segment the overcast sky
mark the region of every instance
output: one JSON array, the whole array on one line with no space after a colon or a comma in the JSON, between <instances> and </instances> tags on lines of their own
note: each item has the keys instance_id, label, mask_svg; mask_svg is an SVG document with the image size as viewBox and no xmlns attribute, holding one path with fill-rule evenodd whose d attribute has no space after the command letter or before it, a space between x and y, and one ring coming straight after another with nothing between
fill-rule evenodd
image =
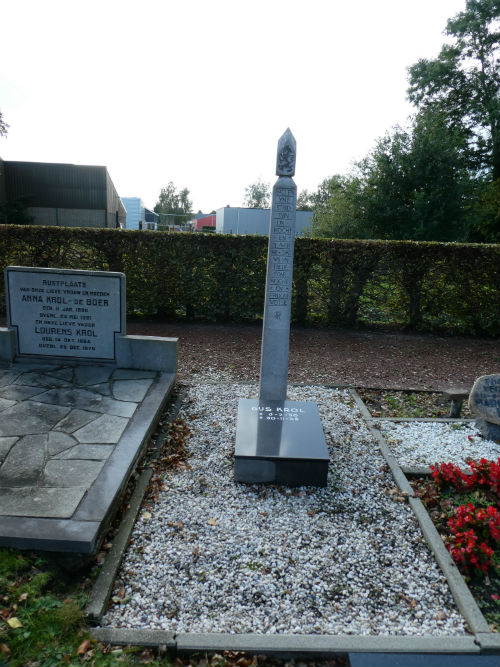
<instances>
[{"instance_id":1,"label":"overcast sky","mask_svg":"<svg viewBox=\"0 0 500 667\"><path fill-rule=\"evenodd\" d=\"M445 39L446 20L465 8L465 0L212 0L2 0L0 14L0 108L9 127L8 139L0 139L0 157L7 160L58 162L106 166L120 196L139 196L149 208L155 206L161 187L172 181L179 188L189 188L195 211L242 205L246 186L260 178L273 184L277 141L288 126L297 140L296 182L299 189L315 190L324 177L345 172L374 146L375 140L396 124L403 124L413 108L406 102L407 67L423 57L436 57Z\"/></svg>"}]
</instances>

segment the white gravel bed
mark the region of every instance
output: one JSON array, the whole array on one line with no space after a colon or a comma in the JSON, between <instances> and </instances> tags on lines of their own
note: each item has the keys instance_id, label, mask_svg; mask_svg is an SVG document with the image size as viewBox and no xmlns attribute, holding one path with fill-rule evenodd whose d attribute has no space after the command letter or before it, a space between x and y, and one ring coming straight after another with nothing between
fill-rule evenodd
<instances>
[{"instance_id":1,"label":"white gravel bed","mask_svg":"<svg viewBox=\"0 0 500 667\"><path fill-rule=\"evenodd\" d=\"M453 423L400 422L396 423L384 421L378 424L381 431L387 441L392 452L401 466L428 466L442 462L454 464L468 470L467 459L478 460L482 458L496 461L500 455L500 444L484 439L473 423Z\"/></svg>"},{"instance_id":2,"label":"white gravel bed","mask_svg":"<svg viewBox=\"0 0 500 667\"><path fill-rule=\"evenodd\" d=\"M102 620L105 627L154 628L178 632L342 634L371 635L464 635L465 621L457 610L447 584L426 545L409 506L388 493L396 487L382 457L348 392L316 387L302 387L289 390L289 399L317 401L331 456L328 487L290 489L274 486L236 484L233 480L233 457L238 397L255 397L256 387L233 384L201 384L189 390L188 400L181 413L191 427L189 468L166 472L165 488L156 503L150 499L140 513L115 586L115 602Z\"/></svg>"}]
</instances>

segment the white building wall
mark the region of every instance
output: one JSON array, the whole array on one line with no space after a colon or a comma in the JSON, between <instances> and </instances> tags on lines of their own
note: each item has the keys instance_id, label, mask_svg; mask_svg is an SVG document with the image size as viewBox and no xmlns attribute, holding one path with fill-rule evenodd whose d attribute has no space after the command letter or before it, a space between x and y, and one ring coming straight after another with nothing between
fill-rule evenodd
<instances>
[{"instance_id":1,"label":"white building wall","mask_svg":"<svg viewBox=\"0 0 500 667\"><path fill-rule=\"evenodd\" d=\"M269 235L270 216L271 209L258 209L226 207L216 210L216 232L226 234ZM308 211L296 211L296 225L295 236L301 236L311 226L312 220L312 213Z\"/></svg>"}]
</instances>

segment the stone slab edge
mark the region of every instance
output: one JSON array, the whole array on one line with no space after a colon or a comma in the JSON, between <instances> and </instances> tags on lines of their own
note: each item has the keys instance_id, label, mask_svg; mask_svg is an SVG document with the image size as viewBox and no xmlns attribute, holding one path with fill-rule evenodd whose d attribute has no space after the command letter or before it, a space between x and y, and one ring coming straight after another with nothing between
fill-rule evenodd
<instances>
[{"instance_id":1,"label":"stone slab edge","mask_svg":"<svg viewBox=\"0 0 500 667\"><path fill-rule=\"evenodd\" d=\"M113 537L113 545L106 557L99 575L93 587L91 596L85 610L86 617L89 622L96 623L100 621L105 612L121 562L131 534L152 474L152 469L147 469L141 474L129 503L129 508L121 521L118 533Z\"/></svg>"},{"instance_id":2,"label":"stone slab edge","mask_svg":"<svg viewBox=\"0 0 500 667\"><path fill-rule=\"evenodd\" d=\"M411 497L415 495L413 490L406 477L401 469L397 460L392 454L385 440L379 430L374 428L367 418L371 418L370 414L356 390L350 387L349 391L360 411L372 436L374 437L385 460L391 471L397 485L403 493Z\"/></svg>"},{"instance_id":3,"label":"stone slab edge","mask_svg":"<svg viewBox=\"0 0 500 667\"><path fill-rule=\"evenodd\" d=\"M10 516L1 516L0 521L0 547L11 547L21 549L45 550L89 554L93 552L99 530L99 523L87 521L80 522L69 519L56 519Z\"/></svg>"},{"instance_id":4,"label":"stone slab edge","mask_svg":"<svg viewBox=\"0 0 500 667\"><path fill-rule=\"evenodd\" d=\"M490 633L488 624L480 610L458 569L444 544L442 539L429 516L423 504L419 498L409 498L409 502L419 523L424 536L442 571L447 580L458 608L466 620L470 629L474 634L481 633Z\"/></svg>"},{"instance_id":5,"label":"stone slab edge","mask_svg":"<svg viewBox=\"0 0 500 667\"><path fill-rule=\"evenodd\" d=\"M224 651L240 651L252 654L274 655L284 658L331 657L351 653L418 653L422 654L431 653L447 654L448 653L478 655L482 650L472 636L443 637L425 636L364 636L342 635L275 635L212 633L184 633L176 634L161 630L150 630L119 628L93 628L89 631L95 639L113 645L132 645L150 647L165 646L180 653L193 653L203 651L217 652Z\"/></svg>"},{"instance_id":6,"label":"stone slab edge","mask_svg":"<svg viewBox=\"0 0 500 667\"><path fill-rule=\"evenodd\" d=\"M125 430L113 452L74 515L74 520L103 522L113 510L123 488L135 466L145 443L153 431L160 414L171 392L175 379L175 374L161 373L159 379L152 387Z\"/></svg>"},{"instance_id":7,"label":"stone slab edge","mask_svg":"<svg viewBox=\"0 0 500 667\"><path fill-rule=\"evenodd\" d=\"M421 418L415 418L405 417L401 418L391 417L375 417L371 416L366 420L377 422L382 421L386 421L398 423L414 422L427 423L463 423L475 422L474 418L451 417Z\"/></svg>"},{"instance_id":8,"label":"stone slab edge","mask_svg":"<svg viewBox=\"0 0 500 667\"><path fill-rule=\"evenodd\" d=\"M443 542L428 513L420 499L416 497L396 458L392 454L390 449L382 435L370 422L366 421L368 428L379 444L381 452L390 468L395 480L402 492L408 493L408 501L418 521L424 537L447 581L456 604L478 641L480 636L486 649L489 640L494 644L499 635L490 632L488 624ZM364 417L369 413L362 400L354 389L349 390Z\"/></svg>"},{"instance_id":9,"label":"stone slab edge","mask_svg":"<svg viewBox=\"0 0 500 667\"><path fill-rule=\"evenodd\" d=\"M113 455L106 463L71 519L60 519L28 518L4 516L0 518L0 546L9 546L24 549L33 549L90 554L94 554L107 528L109 520L116 509L121 490L125 487L146 442L153 430L175 382L175 375L170 373L161 373L159 379L153 386L122 435Z\"/></svg>"},{"instance_id":10,"label":"stone slab edge","mask_svg":"<svg viewBox=\"0 0 500 667\"><path fill-rule=\"evenodd\" d=\"M125 551L150 480L152 475L152 468L147 468L141 475L137 483L129 503L129 508L123 517L116 535L113 540L113 545L105 560L103 567L95 583L88 603L85 610L87 621L93 623L98 623L104 614L111 595L112 589ZM181 389L175 402L169 410L168 419L169 423L176 418L181 408L187 389ZM160 454L167 437L167 431L163 432L157 440L151 459L156 459Z\"/></svg>"}]
</instances>

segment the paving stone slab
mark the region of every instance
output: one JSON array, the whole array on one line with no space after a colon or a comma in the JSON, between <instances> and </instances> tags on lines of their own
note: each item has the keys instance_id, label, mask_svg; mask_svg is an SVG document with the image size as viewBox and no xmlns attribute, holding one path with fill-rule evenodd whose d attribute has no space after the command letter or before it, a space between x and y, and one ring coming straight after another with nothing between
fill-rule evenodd
<instances>
[{"instance_id":1,"label":"paving stone slab","mask_svg":"<svg viewBox=\"0 0 500 667\"><path fill-rule=\"evenodd\" d=\"M121 401L100 395L95 391L64 386L50 387L50 382L65 383L70 376L59 367L49 366L40 374L41 366L23 366L27 379L16 372L3 376L5 382L16 383L1 388L3 392L16 391L16 397L8 400L26 399L3 410L0 422L0 451L5 455L0 471L5 483L0 483L0 546L95 554L123 489L156 424L175 381L175 374L162 372L132 373L128 382L139 383L134 390L146 389L143 401ZM69 397L67 393L77 391L82 402L90 396L97 397L111 410L118 405L125 406L127 417L89 409L88 400L82 406L60 405L39 400L29 400L31 389L49 396ZM38 388L26 383L39 382ZM93 370L92 380L97 379Z\"/></svg>"},{"instance_id":2,"label":"paving stone slab","mask_svg":"<svg viewBox=\"0 0 500 667\"><path fill-rule=\"evenodd\" d=\"M41 477L46 457L45 451L47 442L47 434L37 435L28 435L21 438L13 445L5 459L0 469L0 486L21 487L38 485Z\"/></svg>"},{"instance_id":3,"label":"paving stone slab","mask_svg":"<svg viewBox=\"0 0 500 667\"><path fill-rule=\"evenodd\" d=\"M66 367L45 373L49 376L59 378L71 383L73 382L74 371L73 367Z\"/></svg>"},{"instance_id":4,"label":"paving stone slab","mask_svg":"<svg viewBox=\"0 0 500 667\"><path fill-rule=\"evenodd\" d=\"M43 486L48 487L52 487L57 486L62 488L79 486L83 486L89 488L95 480L100 472L104 464L102 461L84 460L68 460L52 459L46 465L44 471Z\"/></svg>"},{"instance_id":5,"label":"paving stone slab","mask_svg":"<svg viewBox=\"0 0 500 667\"><path fill-rule=\"evenodd\" d=\"M0 460L4 460L10 450L12 446L19 439L16 437L0 437Z\"/></svg>"},{"instance_id":6,"label":"paving stone slab","mask_svg":"<svg viewBox=\"0 0 500 667\"><path fill-rule=\"evenodd\" d=\"M32 386L38 387L55 388L69 387L73 385L66 380L48 375L40 372L25 372L20 375L16 381L16 384Z\"/></svg>"},{"instance_id":7,"label":"paving stone slab","mask_svg":"<svg viewBox=\"0 0 500 667\"><path fill-rule=\"evenodd\" d=\"M71 411L58 423L54 426L54 431L61 431L67 433L72 433L102 416L100 413L77 409L71 409Z\"/></svg>"},{"instance_id":8,"label":"paving stone slab","mask_svg":"<svg viewBox=\"0 0 500 667\"><path fill-rule=\"evenodd\" d=\"M0 390L0 396L4 398L9 399L16 401L21 401L25 400L42 393L45 391L45 388L40 387L36 387L16 385L10 385Z\"/></svg>"},{"instance_id":9,"label":"paving stone slab","mask_svg":"<svg viewBox=\"0 0 500 667\"><path fill-rule=\"evenodd\" d=\"M16 400L10 400L3 397L0 397L0 411L2 411L16 404Z\"/></svg>"},{"instance_id":10,"label":"paving stone slab","mask_svg":"<svg viewBox=\"0 0 500 667\"><path fill-rule=\"evenodd\" d=\"M19 377L20 373L19 371L4 370L0 372L0 387L8 386L14 382Z\"/></svg>"},{"instance_id":11,"label":"paving stone slab","mask_svg":"<svg viewBox=\"0 0 500 667\"><path fill-rule=\"evenodd\" d=\"M88 389L95 391L103 395L104 396L111 396L111 391L110 384L106 382L104 383L95 384L91 385L88 385Z\"/></svg>"},{"instance_id":12,"label":"paving stone slab","mask_svg":"<svg viewBox=\"0 0 500 667\"><path fill-rule=\"evenodd\" d=\"M3 411L0 423L0 436L17 436L42 433L47 432L53 428L56 424L68 414L71 408L54 405L50 405L34 401L25 401Z\"/></svg>"},{"instance_id":13,"label":"paving stone slab","mask_svg":"<svg viewBox=\"0 0 500 667\"><path fill-rule=\"evenodd\" d=\"M105 414L73 433L74 437L81 443L91 443L100 442L104 444L113 444L117 443L127 425L129 420L123 417Z\"/></svg>"},{"instance_id":14,"label":"paving stone slab","mask_svg":"<svg viewBox=\"0 0 500 667\"><path fill-rule=\"evenodd\" d=\"M68 487L70 488L33 487L11 488L0 488L0 515L9 516L56 518L71 518L87 490L87 486L79 487Z\"/></svg>"},{"instance_id":15,"label":"paving stone slab","mask_svg":"<svg viewBox=\"0 0 500 667\"><path fill-rule=\"evenodd\" d=\"M141 401L143 400L153 381L152 379L140 379L136 380L118 380L113 383L113 395L116 400L125 401Z\"/></svg>"},{"instance_id":16,"label":"paving stone slab","mask_svg":"<svg viewBox=\"0 0 500 667\"><path fill-rule=\"evenodd\" d=\"M76 384L84 386L93 385L103 383L108 381L113 372L113 368L102 366L77 366L74 375Z\"/></svg>"},{"instance_id":17,"label":"paving stone slab","mask_svg":"<svg viewBox=\"0 0 500 667\"><path fill-rule=\"evenodd\" d=\"M80 444L68 449L53 457L55 459L101 460L106 460L110 456L114 449L114 445L94 444Z\"/></svg>"},{"instance_id":18,"label":"paving stone slab","mask_svg":"<svg viewBox=\"0 0 500 667\"><path fill-rule=\"evenodd\" d=\"M77 442L74 438L65 433L52 431L48 433L47 444L47 452L50 457L53 457L70 448L75 446Z\"/></svg>"},{"instance_id":19,"label":"paving stone slab","mask_svg":"<svg viewBox=\"0 0 500 667\"><path fill-rule=\"evenodd\" d=\"M49 404L67 406L78 409L82 409L124 417L131 417L137 406L137 402L132 402L120 401L109 398L97 392L71 387L73 388L52 389L38 396L37 401Z\"/></svg>"}]
</instances>

